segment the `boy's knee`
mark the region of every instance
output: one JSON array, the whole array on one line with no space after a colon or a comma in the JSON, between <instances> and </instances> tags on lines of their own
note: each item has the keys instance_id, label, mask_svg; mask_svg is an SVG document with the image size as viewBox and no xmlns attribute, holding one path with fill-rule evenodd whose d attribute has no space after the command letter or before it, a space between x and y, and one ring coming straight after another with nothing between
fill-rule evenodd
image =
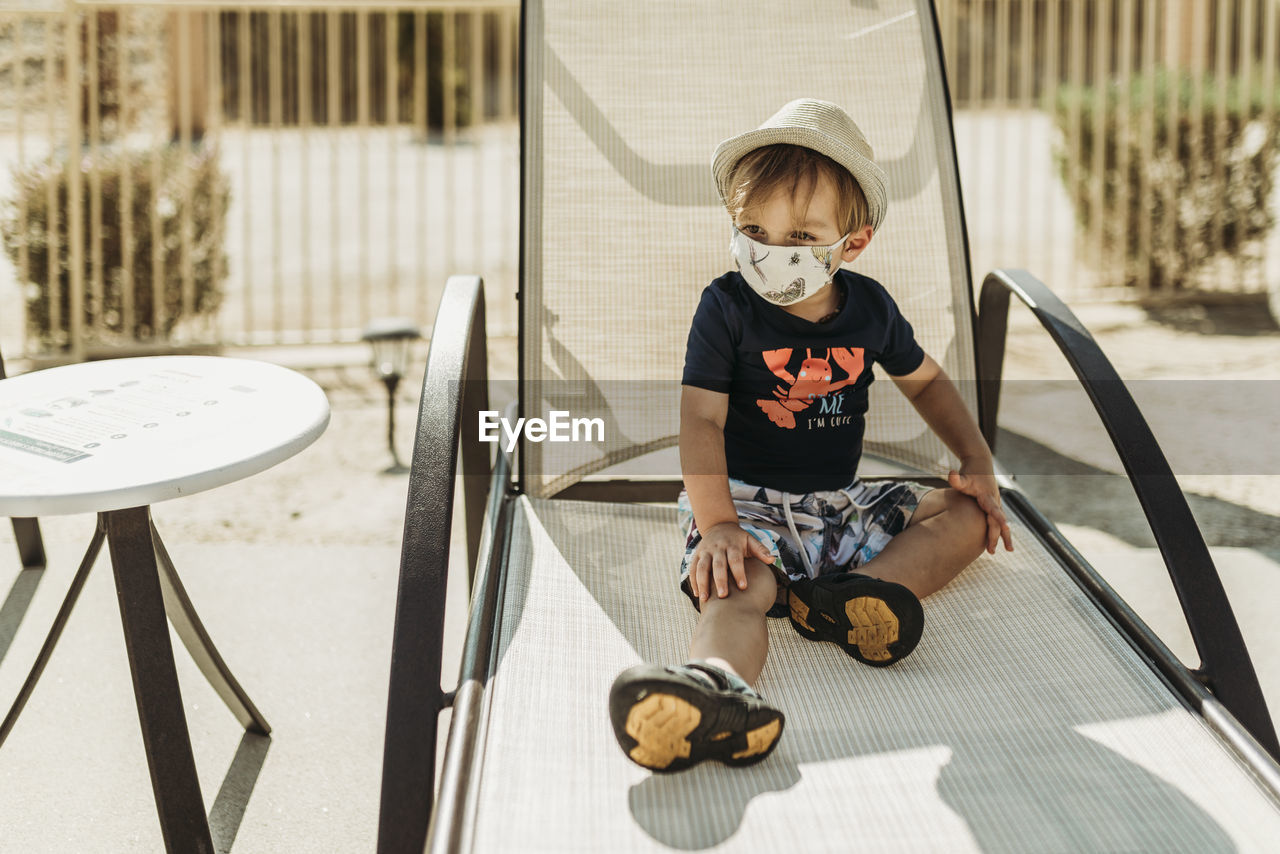
<instances>
[{"instance_id":1,"label":"boy's knee","mask_svg":"<svg viewBox=\"0 0 1280 854\"><path fill-rule=\"evenodd\" d=\"M963 540L968 550L974 551L974 558L986 548L988 528L986 513L973 497L955 490L948 490L947 503L948 514L953 516L957 528L962 534Z\"/></svg>"},{"instance_id":2,"label":"boy's knee","mask_svg":"<svg viewBox=\"0 0 1280 854\"><path fill-rule=\"evenodd\" d=\"M748 587L744 590L738 588L736 582L731 579L728 585L728 595L724 601L731 600L738 604L744 604L763 613L767 612L773 605L777 596L778 584L772 568L755 558L746 558L744 562ZM714 594L711 601L716 601Z\"/></svg>"},{"instance_id":3,"label":"boy's knee","mask_svg":"<svg viewBox=\"0 0 1280 854\"><path fill-rule=\"evenodd\" d=\"M777 593L778 582L773 568L758 559L752 558L747 561L747 574L749 586L758 586L763 590L767 589L771 598Z\"/></svg>"},{"instance_id":4,"label":"boy's knee","mask_svg":"<svg viewBox=\"0 0 1280 854\"><path fill-rule=\"evenodd\" d=\"M737 591L741 593L749 594L753 603L762 613L768 611L775 602L778 589L778 583L773 570L770 566L755 558L751 558L746 561L748 587L746 591Z\"/></svg>"}]
</instances>

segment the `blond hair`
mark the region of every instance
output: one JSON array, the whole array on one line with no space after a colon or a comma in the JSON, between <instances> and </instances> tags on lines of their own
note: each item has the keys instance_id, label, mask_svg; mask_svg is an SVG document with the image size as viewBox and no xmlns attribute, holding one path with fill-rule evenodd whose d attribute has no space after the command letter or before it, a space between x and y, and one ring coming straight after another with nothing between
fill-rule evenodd
<instances>
[{"instance_id":1,"label":"blond hair","mask_svg":"<svg viewBox=\"0 0 1280 854\"><path fill-rule=\"evenodd\" d=\"M727 210L736 221L743 213L764 203L781 189L788 190L791 197L796 198L802 188L807 188L804 203L806 210L821 176L830 181L837 191L837 222L843 234L860 230L869 223L869 207L862 189L849 171L829 157L805 146L781 143L757 148L743 156L735 165L728 179Z\"/></svg>"}]
</instances>

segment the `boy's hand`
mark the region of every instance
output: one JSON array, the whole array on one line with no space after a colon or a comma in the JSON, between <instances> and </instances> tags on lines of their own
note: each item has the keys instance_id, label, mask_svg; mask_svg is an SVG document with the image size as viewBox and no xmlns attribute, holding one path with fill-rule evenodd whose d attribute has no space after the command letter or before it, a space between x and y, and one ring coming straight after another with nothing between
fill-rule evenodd
<instances>
[{"instance_id":1,"label":"boy's hand","mask_svg":"<svg viewBox=\"0 0 1280 854\"><path fill-rule=\"evenodd\" d=\"M995 553L997 544L1003 539L1006 551L1013 551L1010 528L1002 508L997 482L991 471L967 471L967 465L962 465L960 472L950 471L948 475L948 481L951 487L974 498L986 514L988 527L986 551L991 554Z\"/></svg>"},{"instance_id":2,"label":"boy's hand","mask_svg":"<svg viewBox=\"0 0 1280 854\"><path fill-rule=\"evenodd\" d=\"M755 557L768 564L773 562L773 557L768 548L755 537L743 529L735 522L721 522L702 532L702 538L695 550L690 575L691 588L701 602L710 598L714 579L714 588L720 599L728 596L728 579L731 572L739 589L746 590L747 580L744 558Z\"/></svg>"}]
</instances>

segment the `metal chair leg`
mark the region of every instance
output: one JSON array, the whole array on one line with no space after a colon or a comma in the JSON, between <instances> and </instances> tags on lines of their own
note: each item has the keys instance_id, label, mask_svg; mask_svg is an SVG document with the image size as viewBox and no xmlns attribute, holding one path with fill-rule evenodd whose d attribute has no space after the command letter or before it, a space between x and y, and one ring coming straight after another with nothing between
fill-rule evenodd
<instances>
[{"instance_id":1,"label":"metal chair leg","mask_svg":"<svg viewBox=\"0 0 1280 854\"><path fill-rule=\"evenodd\" d=\"M14 517L11 520L22 564L25 569L43 569L46 565L46 555L38 522L35 518Z\"/></svg>"},{"instance_id":2,"label":"metal chair leg","mask_svg":"<svg viewBox=\"0 0 1280 854\"><path fill-rule=\"evenodd\" d=\"M202 798L176 672L152 534L149 507L112 511L106 514L107 535L141 729L166 851L187 854L213 854L214 849Z\"/></svg>"},{"instance_id":3,"label":"metal chair leg","mask_svg":"<svg viewBox=\"0 0 1280 854\"><path fill-rule=\"evenodd\" d=\"M264 735L271 733L269 725L230 671L204 628L152 521L150 531L160 569L159 576L166 612L180 639L207 680L246 730Z\"/></svg>"},{"instance_id":4,"label":"metal chair leg","mask_svg":"<svg viewBox=\"0 0 1280 854\"><path fill-rule=\"evenodd\" d=\"M106 534L104 515L99 514L95 532L43 645L29 674L4 720L0 725L0 746L4 743L18 718L48 662L101 548Z\"/></svg>"}]
</instances>

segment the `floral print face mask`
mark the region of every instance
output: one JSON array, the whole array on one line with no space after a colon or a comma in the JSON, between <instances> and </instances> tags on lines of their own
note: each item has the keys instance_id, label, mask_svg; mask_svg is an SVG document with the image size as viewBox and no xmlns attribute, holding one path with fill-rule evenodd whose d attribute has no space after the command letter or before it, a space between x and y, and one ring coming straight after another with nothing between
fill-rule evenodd
<instances>
[{"instance_id":1,"label":"floral print face mask","mask_svg":"<svg viewBox=\"0 0 1280 854\"><path fill-rule=\"evenodd\" d=\"M748 285L766 301L779 306L792 304L813 295L830 283L840 264L838 250L846 241L848 234L829 246L776 246L764 244L750 237L735 227L731 239L730 252Z\"/></svg>"}]
</instances>

